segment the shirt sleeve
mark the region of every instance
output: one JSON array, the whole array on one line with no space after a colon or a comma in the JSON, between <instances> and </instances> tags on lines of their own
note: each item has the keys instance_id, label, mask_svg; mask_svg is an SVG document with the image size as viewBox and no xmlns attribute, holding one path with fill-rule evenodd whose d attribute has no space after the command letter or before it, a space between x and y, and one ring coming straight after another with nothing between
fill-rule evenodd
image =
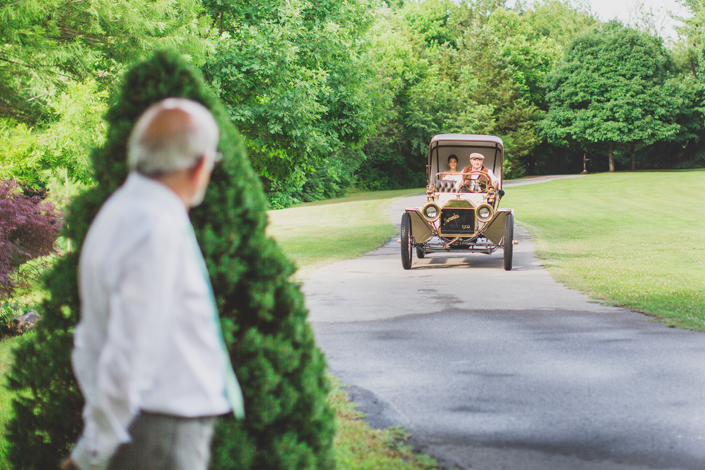
<instances>
[{"instance_id":1,"label":"shirt sleeve","mask_svg":"<svg viewBox=\"0 0 705 470\"><path fill-rule=\"evenodd\" d=\"M498 182L498 181L495 175L491 169L487 169L487 172L490 179L491 184Z\"/></svg>"},{"instance_id":2,"label":"shirt sleeve","mask_svg":"<svg viewBox=\"0 0 705 470\"><path fill-rule=\"evenodd\" d=\"M156 368L160 362L169 323L170 304L178 287L178 262L183 250L183 239L158 228L149 232L121 258L111 261L116 266L106 266L107 271L115 271L114 282L108 282L109 319L107 329L107 339L98 357L95 373L95 387L92 397L88 397L84 411L85 428L82 436L72 452L72 458L82 470L104 470L119 445L130 441L128 428L140 409L140 397L142 392L150 388L154 380Z\"/></svg>"}]
</instances>

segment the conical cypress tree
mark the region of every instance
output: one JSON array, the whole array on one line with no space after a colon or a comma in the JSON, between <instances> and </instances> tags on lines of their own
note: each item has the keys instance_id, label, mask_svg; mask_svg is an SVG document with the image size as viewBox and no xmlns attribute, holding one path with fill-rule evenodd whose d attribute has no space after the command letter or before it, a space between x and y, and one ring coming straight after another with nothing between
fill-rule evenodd
<instances>
[{"instance_id":1,"label":"conical cypress tree","mask_svg":"<svg viewBox=\"0 0 705 470\"><path fill-rule=\"evenodd\" d=\"M221 420L214 441L211 469L333 469L332 446L334 419L326 398L325 360L316 346L300 289L289 280L294 268L271 238L265 235L267 220L265 199L260 184L245 155L243 139L229 121L223 108L207 89L199 72L173 52L156 52L150 59L133 67L126 76L120 93L107 115L109 126L107 143L92 154L97 185L74 200L67 211L68 235L80 246L90 224L103 202L126 179L126 141L133 124L148 106L166 97L184 97L200 102L212 111L221 128L220 149L224 156L223 164L214 171L205 202L190 214L209 267L231 359L244 392L247 417L242 422L229 417ZM81 412L83 401L70 366L73 328L79 318L76 251L62 258L45 281L52 296L42 306L44 317L39 327L17 349L9 384L17 393L14 403L15 416L9 424L10 460L17 470L56 468L60 459L67 454L82 429Z\"/></svg>"}]
</instances>

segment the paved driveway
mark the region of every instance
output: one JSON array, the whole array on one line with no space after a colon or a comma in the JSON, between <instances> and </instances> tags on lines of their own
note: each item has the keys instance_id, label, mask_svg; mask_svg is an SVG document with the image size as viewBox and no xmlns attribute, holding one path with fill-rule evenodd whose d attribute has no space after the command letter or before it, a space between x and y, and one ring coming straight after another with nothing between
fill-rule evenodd
<instances>
[{"instance_id":1,"label":"paved driveway","mask_svg":"<svg viewBox=\"0 0 705 470\"><path fill-rule=\"evenodd\" d=\"M437 253L413 262L413 270L403 271L397 239L360 258L331 265L315 272L304 286L318 345L325 351L331 370L350 386L351 395L367 413L373 426L403 425L414 434L414 444L438 458L442 464L467 469L578 469L705 469L705 334L669 329L638 313L590 302L586 297L555 283L534 257L532 244L526 232L518 228L513 271L502 270L502 254L455 257ZM389 212L398 224L404 206L422 205L423 197L410 197L394 202Z\"/></svg>"}]
</instances>

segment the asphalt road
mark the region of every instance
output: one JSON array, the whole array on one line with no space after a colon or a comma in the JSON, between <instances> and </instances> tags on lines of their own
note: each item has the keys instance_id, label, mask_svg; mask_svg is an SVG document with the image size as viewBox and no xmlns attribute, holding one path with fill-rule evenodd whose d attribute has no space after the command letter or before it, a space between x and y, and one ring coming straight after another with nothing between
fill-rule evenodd
<instances>
[{"instance_id":1,"label":"asphalt road","mask_svg":"<svg viewBox=\"0 0 705 470\"><path fill-rule=\"evenodd\" d=\"M616 469L705 469L705 334L666 328L641 314L623 309L603 306L554 282L534 257L532 244L526 232L518 228L513 271L503 271L501 251L491 256L479 254L456 256L435 253L420 261L414 257L412 270L403 271L396 237L385 246L358 259L341 262L316 271L305 284L307 303L319 346L325 351L331 371L343 380L373 426L404 425L413 435L414 445L439 459L443 466L478 470ZM404 207L423 204L423 197L409 197L393 203L389 213L398 224Z\"/></svg>"}]
</instances>

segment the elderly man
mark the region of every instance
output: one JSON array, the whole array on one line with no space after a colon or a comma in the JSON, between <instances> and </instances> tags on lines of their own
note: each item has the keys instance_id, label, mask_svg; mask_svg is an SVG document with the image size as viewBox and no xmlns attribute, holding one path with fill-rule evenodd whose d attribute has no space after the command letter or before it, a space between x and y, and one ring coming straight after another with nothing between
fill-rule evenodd
<instances>
[{"instance_id":1,"label":"elderly man","mask_svg":"<svg viewBox=\"0 0 705 470\"><path fill-rule=\"evenodd\" d=\"M131 171L125 183L104 204L89 229L80 257L79 278L82 318L75 331L72 364L85 399L83 435L61 468L129 470L154 469L206 470L210 456L210 443L217 416L233 412L240 417L244 414L242 396L225 349L209 277L187 211L202 202L218 153L219 130L211 113L199 103L183 99L166 99L149 108L137 121L128 142L128 166Z\"/></svg>"},{"instance_id":2,"label":"elderly man","mask_svg":"<svg viewBox=\"0 0 705 470\"><path fill-rule=\"evenodd\" d=\"M474 186L477 181L481 179L481 175L485 175L492 185L493 187L497 188L499 184L498 180L491 169L484 167L484 155L480 153L471 153L469 157L471 165L463 168L462 173L469 175L465 177L466 185L470 185Z\"/></svg>"}]
</instances>

